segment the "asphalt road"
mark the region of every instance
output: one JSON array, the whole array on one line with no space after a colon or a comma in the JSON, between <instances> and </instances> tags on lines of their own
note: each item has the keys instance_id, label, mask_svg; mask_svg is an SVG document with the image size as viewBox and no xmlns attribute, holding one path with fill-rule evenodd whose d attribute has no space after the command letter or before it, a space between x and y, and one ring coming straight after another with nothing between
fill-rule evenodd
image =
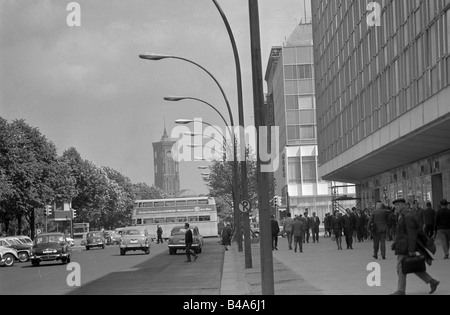
<instances>
[{"instance_id":1,"label":"asphalt road","mask_svg":"<svg viewBox=\"0 0 450 315\"><path fill-rule=\"evenodd\" d=\"M152 243L150 255L146 255L142 252L129 252L124 256L120 256L119 246L109 246L104 249L92 249L88 251L80 247L74 247L71 261L80 264L81 287L70 287L67 283L68 278L74 279L71 275L72 269L67 270L68 265L63 265L59 262L44 262L38 267L32 267L31 262L23 263L17 263L12 267L0 267L0 295L8 294L17 295L60 295L65 294L88 295L104 294L111 295L137 295L141 294L156 295L220 295L220 290L224 256L223 247L219 246L217 239L205 239L205 245L197 261L190 263L185 263L186 257L184 251L180 251L175 255L169 255L167 243L161 244Z\"/></svg>"}]
</instances>

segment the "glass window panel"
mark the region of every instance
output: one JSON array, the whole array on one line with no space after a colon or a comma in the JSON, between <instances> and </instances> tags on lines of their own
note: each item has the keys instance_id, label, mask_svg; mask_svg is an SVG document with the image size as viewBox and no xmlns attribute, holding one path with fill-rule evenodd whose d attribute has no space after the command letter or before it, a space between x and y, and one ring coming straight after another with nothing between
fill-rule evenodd
<instances>
[{"instance_id":1,"label":"glass window panel","mask_svg":"<svg viewBox=\"0 0 450 315\"><path fill-rule=\"evenodd\" d=\"M300 64L311 64L313 63L312 54L311 55L312 50L311 47L296 47L297 51L297 63Z\"/></svg>"},{"instance_id":2,"label":"glass window panel","mask_svg":"<svg viewBox=\"0 0 450 315\"><path fill-rule=\"evenodd\" d=\"M308 156L306 157L302 157L302 164L303 182L312 183L310 182L315 182L317 181L316 162L316 157L314 156Z\"/></svg>"},{"instance_id":3,"label":"glass window panel","mask_svg":"<svg viewBox=\"0 0 450 315\"><path fill-rule=\"evenodd\" d=\"M313 101L313 97L311 96L299 96L298 99L298 107L301 109L312 109L314 108Z\"/></svg>"},{"instance_id":4,"label":"glass window panel","mask_svg":"<svg viewBox=\"0 0 450 315\"><path fill-rule=\"evenodd\" d=\"M286 47L284 48L283 49L283 60L285 65L290 64L296 64L296 58L295 51L295 47Z\"/></svg>"},{"instance_id":5,"label":"glass window panel","mask_svg":"<svg viewBox=\"0 0 450 315\"><path fill-rule=\"evenodd\" d=\"M297 95L287 95L286 98L286 106L287 110L295 110L299 108L299 99Z\"/></svg>"}]
</instances>

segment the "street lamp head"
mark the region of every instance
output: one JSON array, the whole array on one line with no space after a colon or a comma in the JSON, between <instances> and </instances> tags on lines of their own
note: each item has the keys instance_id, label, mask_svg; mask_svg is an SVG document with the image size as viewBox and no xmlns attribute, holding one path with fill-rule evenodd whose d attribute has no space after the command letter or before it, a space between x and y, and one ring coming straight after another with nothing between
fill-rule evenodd
<instances>
[{"instance_id":1,"label":"street lamp head","mask_svg":"<svg viewBox=\"0 0 450 315\"><path fill-rule=\"evenodd\" d=\"M170 96L162 98L166 101L171 101L175 102L180 101L187 99L186 97L181 97Z\"/></svg>"},{"instance_id":2,"label":"street lamp head","mask_svg":"<svg viewBox=\"0 0 450 315\"><path fill-rule=\"evenodd\" d=\"M168 55L158 54L151 53L147 53L145 54L141 54L138 56L142 59L150 60L155 61L161 60L163 59L170 58L172 57Z\"/></svg>"},{"instance_id":3,"label":"street lamp head","mask_svg":"<svg viewBox=\"0 0 450 315\"><path fill-rule=\"evenodd\" d=\"M193 121L195 120L183 119L179 119L174 122L177 124L187 124L195 122Z\"/></svg>"}]
</instances>

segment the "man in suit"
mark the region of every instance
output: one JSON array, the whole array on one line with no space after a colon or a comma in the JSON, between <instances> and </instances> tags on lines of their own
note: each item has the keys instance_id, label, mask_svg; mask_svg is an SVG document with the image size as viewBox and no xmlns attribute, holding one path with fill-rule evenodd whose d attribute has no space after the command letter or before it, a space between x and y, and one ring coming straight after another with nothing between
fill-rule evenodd
<instances>
[{"instance_id":1,"label":"man in suit","mask_svg":"<svg viewBox=\"0 0 450 315\"><path fill-rule=\"evenodd\" d=\"M431 202L427 202L427 208L424 210L423 215L423 219L425 227L425 234L430 238L432 238L434 234L434 230L435 216L436 214L432 206Z\"/></svg>"},{"instance_id":2,"label":"man in suit","mask_svg":"<svg viewBox=\"0 0 450 315\"><path fill-rule=\"evenodd\" d=\"M419 228L423 231L424 231L424 224L423 215L424 211L420 206L418 200L414 200L413 203L413 213L415 213L417 219L419 224Z\"/></svg>"},{"instance_id":3,"label":"man in suit","mask_svg":"<svg viewBox=\"0 0 450 315\"><path fill-rule=\"evenodd\" d=\"M389 213L388 212L380 201L377 200L375 210L372 212L369 225L371 224L375 224L375 229L373 235L374 253L373 257L378 260L378 254L380 247L381 243L381 254L383 259L386 259L386 237L388 230Z\"/></svg>"},{"instance_id":4,"label":"man in suit","mask_svg":"<svg viewBox=\"0 0 450 315\"><path fill-rule=\"evenodd\" d=\"M303 243L309 243L310 234L311 222L309 217L308 216L308 211L304 212L305 227L305 231L303 239Z\"/></svg>"},{"instance_id":5,"label":"man in suit","mask_svg":"<svg viewBox=\"0 0 450 315\"><path fill-rule=\"evenodd\" d=\"M303 242L302 238L305 231L305 221L300 217L296 217L293 224L293 228L294 246L294 252L297 252L297 245L299 245L299 250L301 254L303 251Z\"/></svg>"},{"instance_id":6,"label":"man in suit","mask_svg":"<svg viewBox=\"0 0 450 315\"><path fill-rule=\"evenodd\" d=\"M185 230L186 228L185 237L185 241L186 251L187 261L185 262L191 262L191 255L195 256L194 257L194 261L197 260L198 256L198 255L191 251L191 247L193 243L193 238L192 231L191 231L189 223L185 223Z\"/></svg>"},{"instance_id":7,"label":"man in suit","mask_svg":"<svg viewBox=\"0 0 450 315\"><path fill-rule=\"evenodd\" d=\"M287 213L287 216L285 220L284 219L283 230L286 234L286 235L288 242L289 250L292 250L292 232L293 234L292 227L294 222L291 216L291 213Z\"/></svg>"},{"instance_id":8,"label":"man in suit","mask_svg":"<svg viewBox=\"0 0 450 315\"><path fill-rule=\"evenodd\" d=\"M347 249L349 249L353 250L352 243L353 245L353 233L354 221L353 217L349 208L346 209L346 213L342 218L343 225L345 240L346 238Z\"/></svg>"},{"instance_id":9,"label":"man in suit","mask_svg":"<svg viewBox=\"0 0 450 315\"><path fill-rule=\"evenodd\" d=\"M392 295L406 295L406 274L403 273L402 268L402 261L408 256L415 256L417 239L417 235L420 229L418 221L414 213L410 212L408 208L406 208L406 203L405 199L401 198L396 200L392 203L395 205L395 211L399 216L396 239L392 245L392 250L395 250L395 254L397 255L397 263L398 285L397 291ZM436 290L440 282L434 279L426 272L420 272L415 274L426 283L430 285L431 290L428 294L433 294Z\"/></svg>"},{"instance_id":10,"label":"man in suit","mask_svg":"<svg viewBox=\"0 0 450 315\"><path fill-rule=\"evenodd\" d=\"M313 240L314 244L316 241L319 242L319 230L320 224L321 222L319 218L317 217L315 212L313 212L311 220L311 228Z\"/></svg>"},{"instance_id":11,"label":"man in suit","mask_svg":"<svg viewBox=\"0 0 450 315\"><path fill-rule=\"evenodd\" d=\"M440 239L443 249L445 255L444 259L449 260L450 226L450 210L448 207L448 203L446 199L443 199L440 203L441 208L437 211L436 215L435 224L436 237Z\"/></svg>"},{"instance_id":12,"label":"man in suit","mask_svg":"<svg viewBox=\"0 0 450 315\"><path fill-rule=\"evenodd\" d=\"M277 246L278 242L278 237L279 231L280 231L278 222L275 220L275 216L273 214L271 217L271 223L272 241L272 250L278 250Z\"/></svg>"}]
</instances>

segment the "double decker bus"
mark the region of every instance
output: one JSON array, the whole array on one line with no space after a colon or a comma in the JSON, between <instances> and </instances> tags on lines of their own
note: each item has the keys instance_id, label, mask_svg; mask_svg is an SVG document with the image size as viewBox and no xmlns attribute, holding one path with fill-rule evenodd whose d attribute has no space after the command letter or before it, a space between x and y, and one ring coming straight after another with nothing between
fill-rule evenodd
<instances>
[{"instance_id":1,"label":"double decker bus","mask_svg":"<svg viewBox=\"0 0 450 315\"><path fill-rule=\"evenodd\" d=\"M205 237L214 237L218 235L218 219L215 199L210 197L195 197L193 198L159 199L151 200L136 200L134 204L134 208L132 216L132 225L141 226L147 226L149 233L152 238L156 238L156 230L158 225L162 226L163 232L162 238L168 238L173 227L183 225L187 222L192 226L197 226L201 235Z\"/></svg>"}]
</instances>

